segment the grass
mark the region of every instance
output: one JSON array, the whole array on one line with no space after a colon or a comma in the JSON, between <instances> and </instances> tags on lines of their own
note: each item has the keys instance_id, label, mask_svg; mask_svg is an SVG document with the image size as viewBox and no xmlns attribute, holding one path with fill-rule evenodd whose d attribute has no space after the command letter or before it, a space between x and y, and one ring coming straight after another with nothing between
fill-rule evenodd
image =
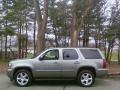
<instances>
[{"instance_id":1,"label":"grass","mask_svg":"<svg viewBox=\"0 0 120 90\"><path fill-rule=\"evenodd\" d=\"M111 58L113 62L114 61L118 60L118 52L117 51L113 51L112 54ZM103 53L104 55L104 52Z\"/></svg>"},{"instance_id":2,"label":"grass","mask_svg":"<svg viewBox=\"0 0 120 90\"><path fill-rule=\"evenodd\" d=\"M114 51L113 50L112 56L112 60L118 60L118 52Z\"/></svg>"},{"instance_id":3,"label":"grass","mask_svg":"<svg viewBox=\"0 0 120 90\"><path fill-rule=\"evenodd\" d=\"M27 56L27 58L32 58L34 55L32 53L28 53Z\"/></svg>"}]
</instances>

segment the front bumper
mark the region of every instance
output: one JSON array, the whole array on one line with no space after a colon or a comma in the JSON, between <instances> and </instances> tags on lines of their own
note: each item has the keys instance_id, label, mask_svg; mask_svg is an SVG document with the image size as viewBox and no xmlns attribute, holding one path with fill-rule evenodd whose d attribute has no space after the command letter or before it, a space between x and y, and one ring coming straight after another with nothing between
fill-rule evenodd
<instances>
[{"instance_id":1,"label":"front bumper","mask_svg":"<svg viewBox=\"0 0 120 90\"><path fill-rule=\"evenodd\" d=\"M12 69L8 69L7 72L7 76L11 79L9 80L13 81L13 70Z\"/></svg>"},{"instance_id":2,"label":"front bumper","mask_svg":"<svg viewBox=\"0 0 120 90\"><path fill-rule=\"evenodd\" d=\"M98 77L102 77L108 75L108 69L98 69L96 72L96 76Z\"/></svg>"}]
</instances>

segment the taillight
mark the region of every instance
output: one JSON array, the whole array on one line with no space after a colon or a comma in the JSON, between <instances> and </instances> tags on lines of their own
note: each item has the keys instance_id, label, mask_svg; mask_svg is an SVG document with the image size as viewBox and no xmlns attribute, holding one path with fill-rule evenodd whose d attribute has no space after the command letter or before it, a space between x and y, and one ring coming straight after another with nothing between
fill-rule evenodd
<instances>
[{"instance_id":1,"label":"taillight","mask_svg":"<svg viewBox=\"0 0 120 90\"><path fill-rule=\"evenodd\" d=\"M107 63L105 59L103 59L103 66L102 64L103 68L105 68L107 67Z\"/></svg>"}]
</instances>

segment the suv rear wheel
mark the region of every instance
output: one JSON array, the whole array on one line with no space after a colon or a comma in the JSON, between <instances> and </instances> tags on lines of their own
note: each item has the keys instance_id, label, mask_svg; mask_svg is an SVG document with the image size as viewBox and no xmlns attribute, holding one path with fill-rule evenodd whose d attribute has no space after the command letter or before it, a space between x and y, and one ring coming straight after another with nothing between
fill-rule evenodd
<instances>
[{"instance_id":1,"label":"suv rear wheel","mask_svg":"<svg viewBox=\"0 0 120 90\"><path fill-rule=\"evenodd\" d=\"M32 76L30 72L28 70L22 69L20 70L18 70L15 74L15 78L14 76L15 82L18 86L19 86L23 87L31 84L32 80Z\"/></svg>"},{"instance_id":2,"label":"suv rear wheel","mask_svg":"<svg viewBox=\"0 0 120 90\"><path fill-rule=\"evenodd\" d=\"M93 73L89 70L83 70L79 72L77 80L79 82L77 83L84 87L88 87L92 85L94 83L95 79L95 77Z\"/></svg>"}]
</instances>

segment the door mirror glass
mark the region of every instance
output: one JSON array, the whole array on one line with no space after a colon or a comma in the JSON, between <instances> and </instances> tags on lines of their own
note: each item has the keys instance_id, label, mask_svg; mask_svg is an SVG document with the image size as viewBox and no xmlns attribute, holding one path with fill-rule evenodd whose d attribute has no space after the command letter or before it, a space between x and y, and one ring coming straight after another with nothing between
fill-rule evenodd
<instances>
[{"instance_id":1,"label":"door mirror glass","mask_svg":"<svg viewBox=\"0 0 120 90\"><path fill-rule=\"evenodd\" d=\"M41 55L39 58L40 62L41 61L44 59L44 55Z\"/></svg>"}]
</instances>

